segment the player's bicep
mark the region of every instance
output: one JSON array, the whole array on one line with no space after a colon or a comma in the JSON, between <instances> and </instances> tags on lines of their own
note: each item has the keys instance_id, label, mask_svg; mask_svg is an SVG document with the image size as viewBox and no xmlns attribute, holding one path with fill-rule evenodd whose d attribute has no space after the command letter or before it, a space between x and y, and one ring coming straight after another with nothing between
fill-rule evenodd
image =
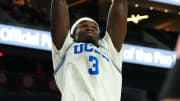
<instances>
[{"instance_id":1,"label":"player's bicep","mask_svg":"<svg viewBox=\"0 0 180 101\"><path fill-rule=\"evenodd\" d=\"M68 33L70 27L69 22L69 17L68 6L66 2L64 1L59 2L61 1L59 0L54 0L52 1L51 14L51 34L53 41L53 42L55 45L57 49L61 49L61 47L62 47L66 37Z\"/></svg>"}]
</instances>

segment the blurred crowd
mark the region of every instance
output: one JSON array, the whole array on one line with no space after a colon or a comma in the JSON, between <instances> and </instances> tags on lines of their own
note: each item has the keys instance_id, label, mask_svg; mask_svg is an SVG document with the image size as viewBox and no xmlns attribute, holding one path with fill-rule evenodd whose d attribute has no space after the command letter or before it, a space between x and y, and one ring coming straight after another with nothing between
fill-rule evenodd
<instances>
[{"instance_id":1,"label":"blurred crowd","mask_svg":"<svg viewBox=\"0 0 180 101\"><path fill-rule=\"evenodd\" d=\"M28 74L41 77L50 77L54 76L51 74L53 74L52 63L49 61L44 60L43 62L43 60L27 59L28 58L24 59L23 58L23 57L16 58L18 57L16 57L2 56L0 58L1 63L0 61L0 72L12 73L23 74Z\"/></svg>"},{"instance_id":2,"label":"blurred crowd","mask_svg":"<svg viewBox=\"0 0 180 101\"><path fill-rule=\"evenodd\" d=\"M45 9L41 9L37 7L33 7L30 2L32 1L30 0L0 0L0 23L3 24L15 25L24 27L37 28L41 28L48 29L49 25L50 27L49 21L49 17ZM39 76L48 76L52 74L52 72L50 72L52 69L50 65L46 66L48 65L43 64L41 64L45 62L37 62L35 61L30 64L28 59L21 59L21 57L14 59L16 60L10 60L15 58L13 57L7 57L7 59L3 58L5 57L0 57L0 71L10 72L23 73L27 73ZM11 64L9 63L10 61L11 63ZM28 62L26 62L27 60Z\"/></svg>"},{"instance_id":3,"label":"blurred crowd","mask_svg":"<svg viewBox=\"0 0 180 101\"><path fill-rule=\"evenodd\" d=\"M30 2L32 0L12 0L7 3L3 3L7 1L3 0L0 3L0 22L2 23L14 25L27 25L32 26L48 28L49 26L49 17L47 13L46 9L41 9L37 7L32 7L32 6Z\"/></svg>"}]
</instances>

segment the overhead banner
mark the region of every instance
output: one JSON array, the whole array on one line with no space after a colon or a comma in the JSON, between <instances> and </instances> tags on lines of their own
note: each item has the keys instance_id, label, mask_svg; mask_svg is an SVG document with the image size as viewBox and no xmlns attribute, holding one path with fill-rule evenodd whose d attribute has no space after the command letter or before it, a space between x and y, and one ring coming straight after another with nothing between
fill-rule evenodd
<instances>
[{"instance_id":1,"label":"overhead banner","mask_svg":"<svg viewBox=\"0 0 180 101\"><path fill-rule=\"evenodd\" d=\"M171 68L175 63L176 59L175 52L173 51L164 50L160 49L151 48L140 46L125 44L123 44L123 61L125 62L139 64L153 66L167 68Z\"/></svg>"},{"instance_id":2,"label":"overhead banner","mask_svg":"<svg viewBox=\"0 0 180 101\"><path fill-rule=\"evenodd\" d=\"M13 26L0 24L0 43L10 45L20 46L30 48L32 48L46 50L50 50L51 48L51 39L50 32L38 30L25 28Z\"/></svg>"},{"instance_id":3,"label":"overhead banner","mask_svg":"<svg viewBox=\"0 0 180 101\"><path fill-rule=\"evenodd\" d=\"M151 1L162 3L173 5L180 6L180 0L148 0Z\"/></svg>"},{"instance_id":4,"label":"overhead banner","mask_svg":"<svg viewBox=\"0 0 180 101\"><path fill-rule=\"evenodd\" d=\"M38 30L31 29L13 26L6 25L0 24L0 42L1 44L12 45L17 46L30 48L43 50L50 51L52 46L51 46L52 44L50 32ZM151 48L134 45L127 44L123 44L122 52L123 56L123 62L125 62L139 64L151 66L166 68L171 68L175 63L176 58L175 57L175 52L166 50Z\"/></svg>"}]
</instances>

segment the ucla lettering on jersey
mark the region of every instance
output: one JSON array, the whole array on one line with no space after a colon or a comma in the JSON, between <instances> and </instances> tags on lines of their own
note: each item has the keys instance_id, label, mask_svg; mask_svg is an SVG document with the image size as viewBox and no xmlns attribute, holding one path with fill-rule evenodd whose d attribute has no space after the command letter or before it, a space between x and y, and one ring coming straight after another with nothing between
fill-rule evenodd
<instances>
[{"instance_id":1,"label":"ucla lettering on jersey","mask_svg":"<svg viewBox=\"0 0 180 101\"><path fill-rule=\"evenodd\" d=\"M102 56L107 62L109 62L109 58L103 54L98 51L98 50L93 48L92 45L93 44L80 43L82 44L74 45L74 54L80 54L84 52L93 52L97 54Z\"/></svg>"}]
</instances>

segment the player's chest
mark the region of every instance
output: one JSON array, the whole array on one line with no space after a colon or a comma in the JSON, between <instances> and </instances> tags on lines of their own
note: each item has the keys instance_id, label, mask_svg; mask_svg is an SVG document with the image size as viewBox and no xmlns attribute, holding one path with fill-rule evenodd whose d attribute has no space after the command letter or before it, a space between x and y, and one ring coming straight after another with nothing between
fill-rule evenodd
<instances>
[{"instance_id":1,"label":"player's chest","mask_svg":"<svg viewBox=\"0 0 180 101\"><path fill-rule=\"evenodd\" d=\"M111 60L106 51L101 48L98 48L90 44L82 43L78 43L80 44L74 44L70 49L68 52L68 57L69 59L67 60L72 60L74 64L79 64L84 67L88 67L88 69L87 69L91 75L96 75L100 73L101 73L107 69L107 70L109 69L104 67L112 67L112 64L110 60ZM85 69L87 68L82 68ZM104 70L101 70L102 69Z\"/></svg>"},{"instance_id":2,"label":"player's chest","mask_svg":"<svg viewBox=\"0 0 180 101\"><path fill-rule=\"evenodd\" d=\"M109 58L107 51L102 48L98 48L95 46L91 44L81 43L77 43L73 45L72 45L68 53L72 56L75 57L82 57L93 56L99 59L101 59L105 61L109 61L110 60L110 56Z\"/></svg>"}]
</instances>

